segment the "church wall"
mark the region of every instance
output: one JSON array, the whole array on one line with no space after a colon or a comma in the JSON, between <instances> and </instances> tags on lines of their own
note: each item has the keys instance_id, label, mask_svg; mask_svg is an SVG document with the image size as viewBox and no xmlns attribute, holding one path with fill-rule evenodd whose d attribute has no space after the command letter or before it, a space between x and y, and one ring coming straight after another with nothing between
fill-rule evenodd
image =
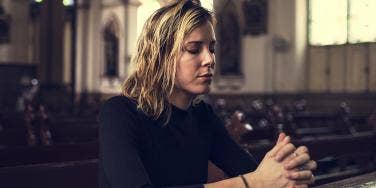
<instances>
[{"instance_id":1,"label":"church wall","mask_svg":"<svg viewBox=\"0 0 376 188\"><path fill-rule=\"evenodd\" d=\"M307 46L307 1L285 0L269 0L268 5L268 24L267 33L255 36L242 34L240 55L243 76L234 88L231 84L236 83L232 80L225 82L213 82L212 93L265 93L334 92L362 92L376 88L374 72L375 67L375 59L374 55L375 47L351 46L313 47ZM111 1L103 1L95 12L90 5L90 20L88 48L89 52L87 56L88 64L83 70L87 70L85 81L87 90L99 92L119 92L119 85L126 76L127 67L133 54L136 41L136 27L137 3L128 5L113 0ZM104 67L103 47L101 37L100 31L109 15L116 15L123 30L120 32L119 77L114 83L107 79L102 77ZM239 14L239 29L244 29L244 16L241 5L242 1L236 1L236 10ZM279 40L286 42L288 48L284 51L277 50L275 42ZM214 5L217 11L227 0L215 0ZM366 77L363 70L368 69L370 76ZM95 23L94 18L101 20L99 24ZM90 1L90 4L95 4L95 1ZM95 28L97 33L92 33Z\"/></svg>"},{"instance_id":2,"label":"church wall","mask_svg":"<svg viewBox=\"0 0 376 188\"><path fill-rule=\"evenodd\" d=\"M29 15L29 0L3 0L2 2L3 8L4 6L5 13L10 15L10 38L8 43L0 44L0 63L10 63L8 62L17 63L31 63L32 61L29 53L30 37L28 32L29 30L29 19L28 21Z\"/></svg>"},{"instance_id":3,"label":"church wall","mask_svg":"<svg viewBox=\"0 0 376 188\"><path fill-rule=\"evenodd\" d=\"M327 90L328 88L326 80L326 73L325 73L327 69L326 64L326 57L327 51L323 48L315 47L311 47L309 50L309 56L310 62L315 62L309 64L308 81L309 79L309 87L308 89L313 92L323 92Z\"/></svg>"},{"instance_id":4,"label":"church wall","mask_svg":"<svg viewBox=\"0 0 376 188\"><path fill-rule=\"evenodd\" d=\"M242 63L244 78L244 84L237 90L231 87L224 87L218 88L214 83L212 89L212 93L268 93L272 92L287 93L294 93L302 91L306 86L305 74L306 68L305 60L306 44L306 10L306 5L305 1L286 0L270 0L268 3L268 18L267 33L255 36L251 35L242 35ZM288 44L286 51L278 51L273 45L273 40L282 40ZM214 1L216 8L220 7L227 0ZM241 5L242 1L238 1L239 12L242 12ZM244 18L239 18L242 24ZM244 16L242 13L240 16Z\"/></svg>"},{"instance_id":5,"label":"church wall","mask_svg":"<svg viewBox=\"0 0 376 188\"><path fill-rule=\"evenodd\" d=\"M309 82L309 92L328 92L332 93L345 92L351 93L368 92L375 92L375 58L373 54L375 53L375 44L346 44L348 45L320 46L313 46L309 47L309 52L307 60L309 68L309 74L308 78Z\"/></svg>"},{"instance_id":6,"label":"church wall","mask_svg":"<svg viewBox=\"0 0 376 188\"><path fill-rule=\"evenodd\" d=\"M346 62L346 58L344 55L346 52L346 46L334 46L328 50L325 50L326 52L331 54L328 58L329 64L327 70L324 70L323 74L324 73L328 72L330 69L330 74L328 75L328 79L329 79L327 83L329 84L327 88L330 92L344 92L345 90L345 78L346 80L345 71L345 67L343 63L344 62ZM322 81L325 82L325 79ZM326 74L322 78L326 78L324 77ZM322 61L325 62L325 60Z\"/></svg>"},{"instance_id":7,"label":"church wall","mask_svg":"<svg viewBox=\"0 0 376 188\"><path fill-rule=\"evenodd\" d=\"M307 12L308 10L307 1L289 0L270 0L268 3L268 30L266 34L256 35L242 35L241 65L244 76L241 87L231 87L231 81L228 82L228 87L224 86L222 81L220 86L215 81L212 88L212 93L311 93L366 92L374 92L376 87L376 69L375 44L351 44L335 46L309 46L307 42ZM287 50L281 51L276 48L275 43L277 40L287 42ZM214 1L216 10L221 10L220 8L227 0ZM240 27L244 28L244 14L239 14ZM238 8L238 12L242 12L241 5L242 1L237 1ZM221 60L217 58L217 63Z\"/></svg>"},{"instance_id":8,"label":"church wall","mask_svg":"<svg viewBox=\"0 0 376 188\"><path fill-rule=\"evenodd\" d=\"M136 21L138 1L130 1L126 3L124 1L114 0L107 0L103 1L99 0L95 0L91 1L86 1L86 5L87 9L80 9L78 12L78 22L77 53L77 77L76 82L77 92L102 93L118 93L120 90L122 81L125 79L127 72L127 67L129 64L134 48L136 40ZM103 33L105 28L112 20L115 24L117 29L115 33L119 41L118 62L118 77L109 77L105 76L105 61L104 40Z\"/></svg>"},{"instance_id":9,"label":"church wall","mask_svg":"<svg viewBox=\"0 0 376 188\"><path fill-rule=\"evenodd\" d=\"M370 44L370 48L369 52L370 57L369 72L369 88L371 92L376 92L376 44Z\"/></svg>"}]
</instances>

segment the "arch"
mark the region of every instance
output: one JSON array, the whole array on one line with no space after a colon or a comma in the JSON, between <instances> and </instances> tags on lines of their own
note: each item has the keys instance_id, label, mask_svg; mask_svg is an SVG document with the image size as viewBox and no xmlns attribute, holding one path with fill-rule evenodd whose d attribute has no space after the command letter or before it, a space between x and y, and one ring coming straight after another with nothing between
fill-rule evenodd
<instances>
[{"instance_id":1,"label":"arch","mask_svg":"<svg viewBox=\"0 0 376 188\"><path fill-rule=\"evenodd\" d=\"M108 77L118 77L119 75L119 50L120 26L118 18L113 14L112 14L106 22L104 26L102 31L104 54L104 75Z\"/></svg>"},{"instance_id":2,"label":"arch","mask_svg":"<svg viewBox=\"0 0 376 188\"><path fill-rule=\"evenodd\" d=\"M236 6L232 0L227 0L224 4L223 8L217 14L217 21L218 19L217 28L217 33L219 45L219 69L218 71L221 76L242 76L241 63L241 35L240 28Z\"/></svg>"}]
</instances>

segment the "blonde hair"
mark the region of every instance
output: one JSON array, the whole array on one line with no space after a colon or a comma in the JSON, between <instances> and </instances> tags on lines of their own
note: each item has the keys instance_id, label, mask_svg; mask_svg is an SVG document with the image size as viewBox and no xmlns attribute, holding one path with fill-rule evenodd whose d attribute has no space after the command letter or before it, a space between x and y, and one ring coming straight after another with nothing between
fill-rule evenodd
<instances>
[{"instance_id":1,"label":"blonde hair","mask_svg":"<svg viewBox=\"0 0 376 188\"><path fill-rule=\"evenodd\" d=\"M181 51L185 37L195 29L207 22L214 24L214 18L211 12L200 6L200 1L196 0L178 0L159 9L149 17L144 26L141 34L137 42L137 49L136 54L132 60L129 76L125 81L123 85L123 95L133 100L137 103L137 108L154 119L162 118L166 125L169 120L171 113L171 104L169 104L168 99L174 89L176 65L178 56Z\"/></svg>"}]
</instances>

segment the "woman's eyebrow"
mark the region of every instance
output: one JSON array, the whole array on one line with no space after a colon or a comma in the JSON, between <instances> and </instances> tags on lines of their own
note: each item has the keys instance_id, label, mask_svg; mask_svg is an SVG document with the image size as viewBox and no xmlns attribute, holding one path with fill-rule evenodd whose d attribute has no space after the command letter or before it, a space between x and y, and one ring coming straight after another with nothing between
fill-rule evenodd
<instances>
[{"instance_id":1,"label":"woman's eyebrow","mask_svg":"<svg viewBox=\"0 0 376 188\"><path fill-rule=\"evenodd\" d=\"M185 44L201 44L205 42L203 41L190 41ZM215 45L216 41L217 40L213 40L209 42L211 43L210 44L214 43Z\"/></svg>"},{"instance_id":2,"label":"woman's eyebrow","mask_svg":"<svg viewBox=\"0 0 376 188\"><path fill-rule=\"evenodd\" d=\"M190 41L186 43L187 45L190 44L201 44L205 42L202 41Z\"/></svg>"}]
</instances>

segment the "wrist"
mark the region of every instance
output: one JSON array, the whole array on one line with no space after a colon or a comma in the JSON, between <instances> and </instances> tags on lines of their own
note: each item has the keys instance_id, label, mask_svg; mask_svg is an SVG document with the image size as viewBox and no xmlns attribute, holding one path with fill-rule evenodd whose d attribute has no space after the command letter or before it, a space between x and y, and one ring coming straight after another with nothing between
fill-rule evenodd
<instances>
[{"instance_id":1,"label":"wrist","mask_svg":"<svg viewBox=\"0 0 376 188\"><path fill-rule=\"evenodd\" d=\"M245 188L250 188L250 187L247 180L246 179L241 173L238 177L240 178Z\"/></svg>"},{"instance_id":2,"label":"wrist","mask_svg":"<svg viewBox=\"0 0 376 188\"><path fill-rule=\"evenodd\" d=\"M243 176L247 182L249 186L249 188L261 188L263 187L261 178L260 178L258 174L254 172L249 173L244 175Z\"/></svg>"}]
</instances>

